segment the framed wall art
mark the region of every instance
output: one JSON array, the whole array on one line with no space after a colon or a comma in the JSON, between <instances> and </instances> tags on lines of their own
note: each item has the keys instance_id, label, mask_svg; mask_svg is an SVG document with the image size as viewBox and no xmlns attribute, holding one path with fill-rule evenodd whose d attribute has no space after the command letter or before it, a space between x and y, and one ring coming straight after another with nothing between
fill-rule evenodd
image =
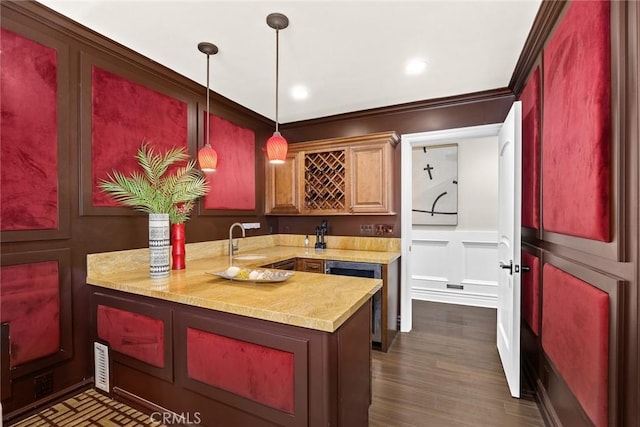
<instances>
[{"instance_id":1,"label":"framed wall art","mask_svg":"<svg viewBox=\"0 0 640 427\"><path fill-rule=\"evenodd\" d=\"M458 219L458 144L453 144L412 148L412 221L413 225L457 225Z\"/></svg>"}]
</instances>

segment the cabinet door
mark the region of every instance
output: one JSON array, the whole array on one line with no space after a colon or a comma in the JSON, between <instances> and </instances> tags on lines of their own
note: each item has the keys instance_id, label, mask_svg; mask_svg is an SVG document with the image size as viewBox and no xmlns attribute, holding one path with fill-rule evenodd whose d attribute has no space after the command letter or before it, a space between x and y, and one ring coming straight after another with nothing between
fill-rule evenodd
<instances>
[{"instance_id":1,"label":"cabinet door","mask_svg":"<svg viewBox=\"0 0 640 427\"><path fill-rule=\"evenodd\" d=\"M296 270L301 271L324 274L324 261L320 259L297 258L296 263Z\"/></svg>"},{"instance_id":2,"label":"cabinet door","mask_svg":"<svg viewBox=\"0 0 640 427\"><path fill-rule=\"evenodd\" d=\"M392 188L391 181L393 180L391 162L390 144L385 143L380 143L353 147L350 150L351 199L349 211L353 213L392 213Z\"/></svg>"},{"instance_id":3,"label":"cabinet door","mask_svg":"<svg viewBox=\"0 0 640 427\"><path fill-rule=\"evenodd\" d=\"M299 167L299 161L300 153L289 153L284 164L274 165L267 163L266 168L266 183L265 214L300 214L300 208L299 183L300 182Z\"/></svg>"},{"instance_id":4,"label":"cabinet door","mask_svg":"<svg viewBox=\"0 0 640 427\"><path fill-rule=\"evenodd\" d=\"M272 265L272 268L276 269L285 270L295 270L296 265L296 261L295 257L290 259L277 262Z\"/></svg>"}]
</instances>

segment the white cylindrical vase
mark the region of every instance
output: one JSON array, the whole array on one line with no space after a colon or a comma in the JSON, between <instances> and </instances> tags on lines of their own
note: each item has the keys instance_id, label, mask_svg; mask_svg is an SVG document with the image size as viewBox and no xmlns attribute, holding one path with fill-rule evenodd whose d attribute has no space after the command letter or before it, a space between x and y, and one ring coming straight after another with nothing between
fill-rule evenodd
<instances>
[{"instance_id":1,"label":"white cylindrical vase","mask_svg":"<svg viewBox=\"0 0 640 427\"><path fill-rule=\"evenodd\" d=\"M149 214L149 242L150 264L150 278L165 278L169 276L170 268L170 231L169 214Z\"/></svg>"}]
</instances>

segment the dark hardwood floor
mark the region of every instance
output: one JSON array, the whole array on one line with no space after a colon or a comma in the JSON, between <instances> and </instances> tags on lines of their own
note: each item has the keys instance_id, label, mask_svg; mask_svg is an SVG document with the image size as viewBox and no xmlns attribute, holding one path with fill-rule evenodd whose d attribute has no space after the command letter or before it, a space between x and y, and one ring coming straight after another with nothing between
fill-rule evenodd
<instances>
[{"instance_id":1,"label":"dark hardwood floor","mask_svg":"<svg viewBox=\"0 0 640 427\"><path fill-rule=\"evenodd\" d=\"M496 310L420 301L413 301L413 328L411 332L398 334L387 354L373 351L373 401L369 411L371 426L387 427L428 426L438 427L457 426L544 426L543 420L535 402L510 396L496 347Z\"/></svg>"}]
</instances>

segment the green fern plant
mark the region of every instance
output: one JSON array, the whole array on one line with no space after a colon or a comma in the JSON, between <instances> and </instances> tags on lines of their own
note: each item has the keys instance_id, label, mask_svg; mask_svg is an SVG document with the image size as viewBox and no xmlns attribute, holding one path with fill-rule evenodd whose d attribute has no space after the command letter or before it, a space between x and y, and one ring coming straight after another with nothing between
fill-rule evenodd
<instances>
[{"instance_id":1,"label":"green fern plant","mask_svg":"<svg viewBox=\"0 0 640 427\"><path fill-rule=\"evenodd\" d=\"M208 193L209 189L204 175L195 166L195 160L189 160L185 166L176 168L175 172L167 174L169 167L174 164L189 159L183 147L173 148L162 154L156 154L153 149L144 140L136 155L141 171L133 171L129 177L120 172L115 171L99 184L101 190L109 194L113 199L122 204L147 213L168 213L172 224L185 222L194 206L196 199Z\"/></svg>"}]
</instances>

